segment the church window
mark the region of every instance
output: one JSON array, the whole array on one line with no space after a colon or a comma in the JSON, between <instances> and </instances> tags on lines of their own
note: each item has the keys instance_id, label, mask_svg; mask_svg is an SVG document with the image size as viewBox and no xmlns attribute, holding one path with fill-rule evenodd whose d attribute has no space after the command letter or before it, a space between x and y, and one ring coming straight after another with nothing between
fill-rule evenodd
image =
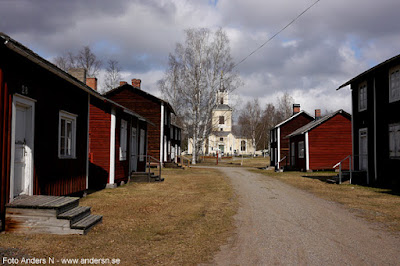
<instances>
[{"instance_id":1,"label":"church window","mask_svg":"<svg viewBox=\"0 0 400 266\"><path fill-rule=\"evenodd\" d=\"M219 116L219 124L224 124L224 116Z\"/></svg>"},{"instance_id":2,"label":"church window","mask_svg":"<svg viewBox=\"0 0 400 266\"><path fill-rule=\"evenodd\" d=\"M241 142L241 151L246 151L246 142L247 141L243 140Z\"/></svg>"}]
</instances>

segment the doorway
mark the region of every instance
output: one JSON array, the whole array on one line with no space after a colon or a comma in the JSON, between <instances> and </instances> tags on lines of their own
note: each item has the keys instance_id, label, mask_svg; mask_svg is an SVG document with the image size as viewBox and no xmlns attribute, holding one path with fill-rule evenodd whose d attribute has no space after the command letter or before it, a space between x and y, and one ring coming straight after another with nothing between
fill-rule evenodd
<instances>
[{"instance_id":1,"label":"doorway","mask_svg":"<svg viewBox=\"0 0 400 266\"><path fill-rule=\"evenodd\" d=\"M368 138L367 134L367 130L366 128L364 129L360 129L359 132L359 170L365 170L365 172L368 168L368 142L367 144Z\"/></svg>"},{"instance_id":2,"label":"doorway","mask_svg":"<svg viewBox=\"0 0 400 266\"><path fill-rule=\"evenodd\" d=\"M130 158L131 172L136 172L137 170L137 130L135 127L131 127L131 142L130 140L131 145L130 154Z\"/></svg>"},{"instance_id":3,"label":"doorway","mask_svg":"<svg viewBox=\"0 0 400 266\"><path fill-rule=\"evenodd\" d=\"M19 95L13 95L12 118L12 134L11 139L12 143L11 156L10 190L10 201L19 196L20 195L33 195L33 162L34 140L34 124L35 100Z\"/></svg>"}]
</instances>

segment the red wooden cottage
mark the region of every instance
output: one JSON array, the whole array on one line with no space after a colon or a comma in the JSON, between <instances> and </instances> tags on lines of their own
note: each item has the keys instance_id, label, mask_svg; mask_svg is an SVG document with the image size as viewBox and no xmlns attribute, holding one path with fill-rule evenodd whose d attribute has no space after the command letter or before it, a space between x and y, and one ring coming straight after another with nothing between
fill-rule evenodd
<instances>
[{"instance_id":1,"label":"red wooden cottage","mask_svg":"<svg viewBox=\"0 0 400 266\"><path fill-rule=\"evenodd\" d=\"M132 79L132 85L128 84L125 82L121 82L120 86L104 94L104 96L128 108L149 120L154 124L148 126L148 152L149 158L153 163L155 160L162 163L167 162L171 162L172 158L171 154L172 150L172 142L174 131L171 122L171 114L174 114L174 110L169 103L140 89L141 87L141 79Z\"/></svg>"},{"instance_id":2,"label":"red wooden cottage","mask_svg":"<svg viewBox=\"0 0 400 266\"><path fill-rule=\"evenodd\" d=\"M89 188L115 187L122 182L127 182L132 172L145 172L147 153L147 120L129 109L107 98L101 97L91 97L90 102L89 141ZM97 78L85 78L85 73L79 73L85 69L76 69L74 75L97 92Z\"/></svg>"},{"instance_id":3,"label":"red wooden cottage","mask_svg":"<svg viewBox=\"0 0 400 266\"><path fill-rule=\"evenodd\" d=\"M1 126L0 141L1 180L0 203L0 216L4 227L5 211L5 204L12 201L19 195L67 195L84 191L88 188L88 151L89 101L91 96L98 97L98 93L36 54L21 44L4 34L0 32L0 122Z\"/></svg>"},{"instance_id":4,"label":"red wooden cottage","mask_svg":"<svg viewBox=\"0 0 400 266\"><path fill-rule=\"evenodd\" d=\"M320 118L320 110L316 110L315 120L289 134L286 138L290 141L290 163L293 168L305 171L326 170L332 170L334 165L352 154L351 133L351 115L341 109L329 115ZM349 164L344 164L343 169L349 168Z\"/></svg>"},{"instance_id":5,"label":"red wooden cottage","mask_svg":"<svg viewBox=\"0 0 400 266\"><path fill-rule=\"evenodd\" d=\"M293 104L293 115L287 119L277 125L271 129L270 134L270 165L274 166L278 169L282 168L286 166L290 165L289 148L289 139L284 138L290 133L314 120L314 118L310 115L304 111L300 111L300 104Z\"/></svg>"}]
</instances>

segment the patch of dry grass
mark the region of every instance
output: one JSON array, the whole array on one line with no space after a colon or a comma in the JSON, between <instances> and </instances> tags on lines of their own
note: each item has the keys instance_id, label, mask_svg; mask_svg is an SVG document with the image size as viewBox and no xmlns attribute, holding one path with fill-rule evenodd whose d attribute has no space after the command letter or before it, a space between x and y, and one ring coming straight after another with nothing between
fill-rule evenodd
<instances>
[{"instance_id":1,"label":"patch of dry grass","mask_svg":"<svg viewBox=\"0 0 400 266\"><path fill-rule=\"evenodd\" d=\"M287 172L277 173L273 171L255 170L254 171L270 176L274 177L284 182L294 186L308 191L322 198L340 203L354 211L359 215L372 221L377 221L386 225L389 230L400 231L400 194L388 189L377 188L346 184L339 185L326 183L325 180L329 177L336 176L337 173L331 172L315 172L311 173L297 172Z\"/></svg>"},{"instance_id":2,"label":"patch of dry grass","mask_svg":"<svg viewBox=\"0 0 400 266\"><path fill-rule=\"evenodd\" d=\"M41 258L53 257L57 259L68 258L119 258L122 265L142 265L165 264L169 265L194 264L209 261L213 255L226 240L234 228L232 217L237 209L237 203L234 197L233 191L227 180L220 172L210 169L193 169L183 170L163 169L163 176L166 180L162 183L132 183L113 189L106 189L92 194L81 200L81 205L91 206L93 213L103 215L103 223L94 227L86 236L28 235L21 235L5 233L0 235L0 246L7 248L22 248L25 253Z\"/></svg>"}]
</instances>

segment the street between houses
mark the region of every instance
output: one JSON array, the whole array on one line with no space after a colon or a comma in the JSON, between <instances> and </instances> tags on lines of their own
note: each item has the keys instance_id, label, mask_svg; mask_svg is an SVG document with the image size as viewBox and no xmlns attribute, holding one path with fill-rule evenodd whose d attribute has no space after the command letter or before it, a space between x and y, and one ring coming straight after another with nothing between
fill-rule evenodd
<instances>
[{"instance_id":1,"label":"street between houses","mask_svg":"<svg viewBox=\"0 0 400 266\"><path fill-rule=\"evenodd\" d=\"M250 172L245 169L222 167L219 170L229 177L239 198L240 207L235 217L235 221L237 228L236 232L230 239L227 245L221 247L221 251L214 257L213 264L222 265L273 265L277 264L292 265L392 265L400 264L400 234L386 231L377 223L372 223L358 217L352 212L336 203L321 199L309 193L290 186L270 177Z\"/></svg>"}]
</instances>

